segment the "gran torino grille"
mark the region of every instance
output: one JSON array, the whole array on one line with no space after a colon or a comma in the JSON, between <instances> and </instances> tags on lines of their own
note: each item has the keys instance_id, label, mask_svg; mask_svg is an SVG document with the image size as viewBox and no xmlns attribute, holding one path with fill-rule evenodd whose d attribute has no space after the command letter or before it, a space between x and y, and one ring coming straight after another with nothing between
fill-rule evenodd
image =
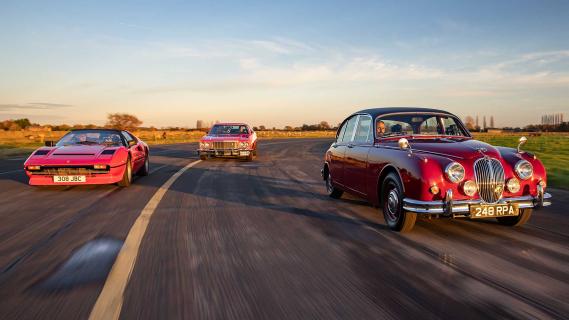
<instances>
[{"instance_id":1,"label":"gran torino grille","mask_svg":"<svg viewBox=\"0 0 569 320\"><path fill-rule=\"evenodd\" d=\"M233 141L217 141L212 143L212 148L215 149L237 149L237 142Z\"/></svg>"},{"instance_id":2,"label":"gran torino grille","mask_svg":"<svg viewBox=\"0 0 569 320\"><path fill-rule=\"evenodd\" d=\"M487 203L495 203L501 198L504 188L504 183L505 177L504 170L501 163L496 159L485 157L477 160L474 165L476 180L478 187L478 191L481 199Z\"/></svg>"},{"instance_id":3,"label":"gran torino grille","mask_svg":"<svg viewBox=\"0 0 569 320\"><path fill-rule=\"evenodd\" d=\"M34 175L45 175L49 176L62 175L85 175L87 176L97 174L105 174L109 172L108 170L96 170L91 167L44 167L39 171L30 171Z\"/></svg>"}]
</instances>

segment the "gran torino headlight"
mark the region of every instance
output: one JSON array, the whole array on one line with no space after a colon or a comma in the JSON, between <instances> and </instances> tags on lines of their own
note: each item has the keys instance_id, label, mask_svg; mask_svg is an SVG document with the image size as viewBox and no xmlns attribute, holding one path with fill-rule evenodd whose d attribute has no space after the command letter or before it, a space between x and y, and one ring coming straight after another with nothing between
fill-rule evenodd
<instances>
[{"instance_id":1,"label":"gran torino headlight","mask_svg":"<svg viewBox=\"0 0 569 320\"><path fill-rule=\"evenodd\" d=\"M200 142L200 149L209 149L210 146L209 143L205 142Z\"/></svg>"},{"instance_id":2,"label":"gran torino headlight","mask_svg":"<svg viewBox=\"0 0 569 320\"><path fill-rule=\"evenodd\" d=\"M248 148L249 144L248 142L240 142L239 144L239 148L244 149Z\"/></svg>"},{"instance_id":3,"label":"gran torino headlight","mask_svg":"<svg viewBox=\"0 0 569 320\"><path fill-rule=\"evenodd\" d=\"M531 163L529 161L525 160L521 160L516 163L514 169L519 178L523 180L526 180L532 177L533 173L533 167Z\"/></svg>"},{"instance_id":4,"label":"gran torino headlight","mask_svg":"<svg viewBox=\"0 0 569 320\"><path fill-rule=\"evenodd\" d=\"M453 162L446 166L445 172L449 180L454 183L458 183L462 181L465 177L465 170L463 166L459 163L457 162Z\"/></svg>"}]
</instances>

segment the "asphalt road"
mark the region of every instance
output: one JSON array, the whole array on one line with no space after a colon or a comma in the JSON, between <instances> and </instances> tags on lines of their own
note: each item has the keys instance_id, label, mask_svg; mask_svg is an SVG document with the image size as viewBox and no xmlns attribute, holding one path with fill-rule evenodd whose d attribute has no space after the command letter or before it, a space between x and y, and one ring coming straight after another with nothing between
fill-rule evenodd
<instances>
[{"instance_id":1,"label":"asphalt road","mask_svg":"<svg viewBox=\"0 0 569 320\"><path fill-rule=\"evenodd\" d=\"M549 190L554 196L553 206L536 212L529 224L521 228L503 227L491 221L441 220L420 220L412 233L403 235L386 230L380 211L353 197L345 196L338 201L326 197L320 175L321 159L330 141L314 140L274 140L260 142L259 156L255 162L216 159L199 163L182 174L165 193L153 214L139 248L135 266L125 290L120 317L124 319L268 319L291 318L297 319L470 318L568 318L569 307L569 191ZM0 161L0 319L88 319L107 279L107 274L122 243L144 207L161 186L182 167L195 160L195 144L153 147L151 175L137 179L131 187L123 189L113 186L93 186L37 188L28 186L21 167L23 159Z\"/></svg>"}]
</instances>

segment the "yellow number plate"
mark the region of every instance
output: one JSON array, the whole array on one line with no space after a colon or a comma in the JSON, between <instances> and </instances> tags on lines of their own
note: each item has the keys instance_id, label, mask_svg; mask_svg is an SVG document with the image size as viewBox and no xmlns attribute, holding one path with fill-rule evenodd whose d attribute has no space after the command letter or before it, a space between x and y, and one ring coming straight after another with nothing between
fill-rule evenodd
<instances>
[{"instance_id":1,"label":"yellow number plate","mask_svg":"<svg viewBox=\"0 0 569 320\"><path fill-rule=\"evenodd\" d=\"M491 218L509 216L517 216L519 213L519 209L517 204L491 204L487 205L470 205L470 218L476 219L477 218Z\"/></svg>"}]
</instances>

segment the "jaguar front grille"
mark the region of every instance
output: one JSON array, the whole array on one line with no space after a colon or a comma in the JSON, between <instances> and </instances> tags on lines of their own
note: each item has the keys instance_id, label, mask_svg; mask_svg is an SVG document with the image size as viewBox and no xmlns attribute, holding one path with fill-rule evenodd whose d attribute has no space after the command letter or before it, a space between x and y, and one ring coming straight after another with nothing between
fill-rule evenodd
<instances>
[{"instance_id":1,"label":"jaguar front grille","mask_svg":"<svg viewBox=\"0 0 569 320\"><path fill-rule=\"evenodd\" d=\"M474 164L475 173L479 196L485 203L496 203L502 196L504 190L505 180L505 173L502 164L496 159L488 157L485 157L477 160Z\"/></svg>"}]
</instances>

